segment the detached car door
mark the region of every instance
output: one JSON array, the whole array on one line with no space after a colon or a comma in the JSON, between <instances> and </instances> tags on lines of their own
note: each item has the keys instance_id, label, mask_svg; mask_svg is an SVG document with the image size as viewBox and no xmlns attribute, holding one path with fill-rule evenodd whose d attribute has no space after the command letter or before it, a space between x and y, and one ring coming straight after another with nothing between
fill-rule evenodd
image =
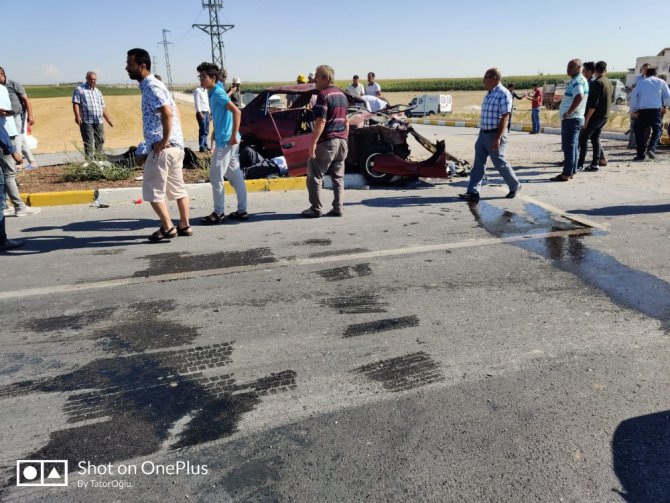
<instances>
[{"instance_id":1,"label":"detached car door","mask_svg":"<svg viewBox=\"0 0 670 503\"><path fill-rule=\"evenodd\" d=\"M306 174L307 170L307 163L313 127L313 119L312 110L305 108L296 108L294 109L282 110L271 113L271 118L279 139L279 143L282 154L285 158L290 176L301 176Z\"/></svg>"}]
</instances>

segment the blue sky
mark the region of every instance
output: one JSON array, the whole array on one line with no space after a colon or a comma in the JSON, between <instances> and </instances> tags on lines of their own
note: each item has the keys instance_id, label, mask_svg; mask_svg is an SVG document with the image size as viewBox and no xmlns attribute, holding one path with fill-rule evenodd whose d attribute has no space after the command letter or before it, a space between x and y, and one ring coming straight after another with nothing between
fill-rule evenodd
<instances>
[{"instance_id":1,"label":"blue sky","mask_svg":"<svg viewBox=\"0 0 670 503\"><path fill-rule=\"evenodd\" d=\"M669 44L667 21L670 10L669 0L643 0L638 10L630 0L567 2L472 0L415 0L408 2L373 0L338 0L327 2L288 0L224 0L221 22L236 26L224 35L225 57L230 76L237 75L244 81L293 81L297 74L312 71L318 64L330 64L336 70L336 78L347 79L356 72L362 76L374 70L380 83L386 78L468 77L482 75L486 67L499 66L504 75L530 75L540 73L563 73L570 58L608 61L610 70L623 71L635 64L636 57L654 55ZM0 60L9 77L29 85L82 81L87 70L96 70L99 84L130 82L124 70L127 49L141 46L157 57L157 73L165 74L163 47L158 45L164 27L172 32L168 35L172 74L174 83L195 83L196 65L203 60L211 60L209 36L190 25L209 22L200 0L0 0L3 23L3 47Z\"/></svg>"}]
</instances>

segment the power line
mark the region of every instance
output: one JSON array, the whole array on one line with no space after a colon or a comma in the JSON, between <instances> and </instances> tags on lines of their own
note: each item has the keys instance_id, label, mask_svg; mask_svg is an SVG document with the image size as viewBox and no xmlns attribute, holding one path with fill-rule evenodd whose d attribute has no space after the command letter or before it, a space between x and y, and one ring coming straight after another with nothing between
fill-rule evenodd
<instances>
[{"instance_id":1,"label":"power line","mask_svg":"<svg viewBox=\"0 0 670 503\"><path fill-rule=\"evenodd\" d=\"M158 66L157 62L157 58L158 57L154 56L152 58L152 70L155 75L158 71L157 70Z\"/></svg>"},{"instance_id":2,"label":"power line","mask_svg":"<svg viewBox=\"0 0 670 503\"><path fill-rule=\"evenodd\" d=\"M168 88L172 94L173 93L173 89L171 72L169 60L168 45L172 45L172 42L168 42L165 34L171 32L166 29L162 29L163 37L163 41L158 43L158 45L163 45L165 54L166 75L168 86Z\"/></svg>"},{"instance_id":3,"label":"power line","mask_svg":"<svg viewBox=\"0 0 670 503\"><path fill-rule=\"evenodd\" d=\"M197 28L210 35L212 56L212 62L222 68L226 68L225 59L224 46L222 36L225 32L235 27L229 24L228 25L220 24L219 19L219 10L223 8L222 0L209 0L211 1L202 0L202 6L209 9L209 24L193 24L192 27Z\"/></svg>"}]
</instances>

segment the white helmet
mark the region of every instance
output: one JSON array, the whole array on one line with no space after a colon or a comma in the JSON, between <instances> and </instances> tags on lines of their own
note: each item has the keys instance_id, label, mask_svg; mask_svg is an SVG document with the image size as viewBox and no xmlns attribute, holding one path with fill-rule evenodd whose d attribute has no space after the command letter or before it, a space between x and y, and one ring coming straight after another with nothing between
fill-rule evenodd
<instances>
[{"instance_id":1,"label":"white helmet","mask_svg":"<svg viewBox=\"0 0 670 503\"><path fill-rule=\"evenodd\" d=\"M235 84L241 84L241 81L239 77L235 76L234 78L233 76L232 83Z\"/></svg>"}]
</instances>

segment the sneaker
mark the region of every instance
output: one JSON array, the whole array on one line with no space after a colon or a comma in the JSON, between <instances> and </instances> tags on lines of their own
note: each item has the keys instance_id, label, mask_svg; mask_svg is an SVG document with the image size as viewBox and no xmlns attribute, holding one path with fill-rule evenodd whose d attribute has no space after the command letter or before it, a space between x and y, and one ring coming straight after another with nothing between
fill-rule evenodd
<instances>
[{"instance_id":1,"label":"sneaker","mask_svg":"<svg viewBox=\"0 0 670 503\"><path fill-rule=\"evenodd\" d=\"M29 171L36 169L37 169L38 166L29 163L29 164L24 167L24 170Z\"/></svg>"},{"instance_id":2,"label":"sneaker","mask_svg":"<svg viewBox=\"0 0 670 503\"><path fill-rule=\"evenodd\" d=\"M327 216L336 217L342 217L343 215L342 211L334 208L332 209L326 213Z\"/></svg>"},{"instance_id":3,"label":"sneaker","mask_svg":"<svg viewBox=\"0 0 670 503\"><path fill-rule=\"evenodd\" d=\"M480 195L477 193L468 192L457 195L459 198L465 200L473 202L478 202L480 199Z\"/></svg>"},{"instance_id":4,"label":"sneaker","mask_svg":"<svg viewBox=\"0 0 670 503\"><path fill-rule=\"evenodd\" d=\"M24 244L24 241L20 239L5 239L4 241L0 243L0 251L4 251L20 247Z\"/></svg>"},{"instance_id":5,"label":"sneaker","mask_svg":"<svg viewBox=\"0 0 670 503\"><path fill-rule=\"evenodd\" d=\"M3 216L5 217L9 217L16 216L14 208L7 208L3 210Z\"/></svg>"},{"instance_id":6,"label":"sneaker","mask_svg":"<svg viewBox=\"0 0 670 503\"><path fill-rule=\"evenodd\" d=\"M522 186L520 182L515 190L510 190L508 194L504 197L510 199L511 199L515 198L517 194L522 188Z\"/></svg>"},{"instance_id":7,"label":"sneaker","mask_svg":"<svg viewBox=\"0 0 670 503\"><path fill-rule=\"evenodd\" d=\"M584 171L589 172L594 172L599 171L599 169L598 165L597 165L592 164L590 165L584 169Z\"/></svg>"},{"instance_id":8,"label":"sneaker","mask_svg":"<svg viewBox=\"0 0 670 503\"><path fill-rule=\"evenodd\" d=\"M656 159L655 153L651 151L647 151L646 154L646 156L650 159Z\"/></svg>"},{"instance_id":9,"label":"sneaker","mask_svg":"<svg viewBox=\"0 0 670 503\"><path fill-rule=\"evenodd\" d=\"M41 212L41 208L35 207L29 207L27 206L21 209L17 209L15 213L17 217L21 217L33 215Z\"/></svg>"},{"instance_id":10,"label":"sneaker","mask_svg":"<svg viewBox=\"0 0 670 503\"><path fill-rule=\"evenodd\" d=\"M583 172L585 168L584 167L583 165L579 165L576 170L578 172Z\"/></svg>"},{"instance_id":11,"label":"sneaker","mask_svg":"<svg viewBox=\"0 0 670 503\"><path fill-rule=\"evenodd\" d=\"M318 211L311 207L301 212L301 216L305 218L317 218L321 217L321 212Z\"/></svg>"}]
</instances>

